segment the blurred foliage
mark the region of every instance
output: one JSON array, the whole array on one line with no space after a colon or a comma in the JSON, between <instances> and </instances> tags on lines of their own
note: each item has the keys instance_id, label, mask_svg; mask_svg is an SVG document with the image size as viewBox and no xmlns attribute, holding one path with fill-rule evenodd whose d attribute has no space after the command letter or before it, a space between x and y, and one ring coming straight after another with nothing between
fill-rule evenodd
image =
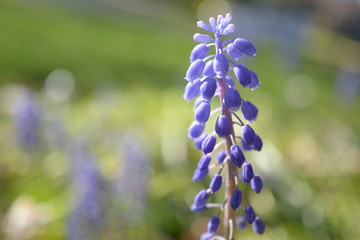
<instances>
[{"instance_id":1,"label":"blurred foliage","mask_svg":"<svg viewBox=\"0 0 360 240\"><path fill-rule=\"evenodd\" d=\"M189 19L190 13L179 11L170 12L169 22L158 16L151 17L110 8L92 9L40 2L0 1L0 44L1 48L0 69L0 222L1 228L0 239L42 239L51 240L67 238L69 217L76 203L76 190L72 186L75 163L69 151L76 141L83 142L94 156L105 185L106 211L105 228L101 234L101 239L195 239L204 231L211 212L196 214L188 210L195 194L209 183L210 179L200 183L190 182L200 154L186 137L187 127L193 117L192 104L181 99L185 82L183 78L188 62L189 53L194 45L190 38L195 31L195 18ZM360 238L360 232L357 224L360 218L360 191L356 184L360 181L360 121L360 108L358 78L345 88L355 89L355 96L350 98L341 89L341 71L348 66L341 57L333 60L321 43L314 44L314 37L326 34L327 38L316 38L330 49L338 49L339 43L351 41L351 66L358 64L359 43L335 32L315 27L301 43L298 66L290 70L278 60L279 54L274 45L263 38L258 41L259 55L248 64L259 76L262 83L258 91L241 90L242 97L255 103L260 109L259 118L254 127L264 140L263 152L247 155L266 183L261 195L249 194L251 203L267 224L266 234L260 237L248 230L236 233L239 238L260 239L330 239L356 240ZM129 192L114 191L126 162L122 154L125 150L121 143L129 132L138 137L150 162L144 195L144 209L139 222L131 223L122 210L127 203L123 202ZM39 144L35 149L22 149L16 138L16 129L14 125L16 101L25 90L35 92L33 101L40 107L41 130ZM68 99L57 101L52 98L44 85L47 77L54 69L65 68L74 75L76 89ZM212 201L222 202L222 192ZM138 180L135 175L128 183Z\"/></svg>"}]
</instances>

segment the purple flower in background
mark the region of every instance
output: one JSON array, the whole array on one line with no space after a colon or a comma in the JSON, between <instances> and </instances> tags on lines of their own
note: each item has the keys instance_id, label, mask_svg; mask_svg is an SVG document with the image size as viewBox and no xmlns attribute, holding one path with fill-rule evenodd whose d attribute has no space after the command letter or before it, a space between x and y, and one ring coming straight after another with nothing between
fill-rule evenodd
<instances>
[{"instance_id":1,"label":"purple flower in background","mask_svg":"<svg viewBox=\"0 0 360 240\"><path fill-rule=\"evenodd\" d=\"M41 114L40 107L34 95L31 91L24 91L22 95L18 98L15 104L13 117L15 126L16 136L17 141L20 147L25 150L29 151L34 150L37 148L40 141L40 134Z\"/></svg>"},{"instance_id":2,"label":"purple flower in background","mask_svg":"<svg viewBox=\"0 0 360 240\"><path fill-rule=\"evenodd\" d=\"M243 99L237 88L234 80L237 80L241 88L256 90L260 85L258 75L239 62L243 58L254 58L258 50L248 39L238 38L234 40L223 40L223 37L235 31L235 26L230 23L232 17L229 13L225 16L219 15L216 19L211 17L208 24L202 21L197 22L197 26L209 32L214 36L198 33L194 34L194 40L199 43L192 51L190 55L190 65L187 71L185 79L189 82L185 88L184 99L189 101L197 97L195 104L195 121L191 123L188 132L189 138L194 140L195 147L201 150L203 154L193 175L193 181L200 181L208 175L212 176L209 188L201 190L196 196L191 207L192 212L200 212L214 206L220 208L219 214L211 218L208 224L208 232L202 235L201 239L211 238L215 235L220 223L220 213L224 210L223 231L222 236L228 239L233 239L235 225L242 229L246 228L246 221L253 225L254 231L260 234L264 232L265 226L252 208L240 189L240 184L249 184L257 194L262 190L262 182L259 175L255 175L252 165L247 162L243 151L255 150L260 151L262 147L262 140L249 124L257 119L259 109L247 99ZM211 195L221 190L223 181L225 186L225 199L223 203L208 203ZM211 111L211 103L214 98L220 98L220 108ZM209 118L215 119L215 126L207 126ZM218 171L214 174L209 174L210 167ZM227 176L223 176L223 169L226 169ZM244 216L235 217L240 211ZM238 130L234 127L239 124ZM242 117L237 113L242 112ZM242 171L239 175L239 167ZM207 132L208 127L212 130ZM216 162L211 161L216 158ZM242 201L243 197L247 201ZM242 209L247 209L245 213Z\"/></svg>"}]
</instances>

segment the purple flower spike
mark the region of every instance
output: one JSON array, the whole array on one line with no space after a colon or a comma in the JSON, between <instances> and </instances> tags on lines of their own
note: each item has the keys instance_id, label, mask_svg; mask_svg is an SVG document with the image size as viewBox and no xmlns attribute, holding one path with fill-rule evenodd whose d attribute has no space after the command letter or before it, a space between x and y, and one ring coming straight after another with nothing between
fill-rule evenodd
<instances>
[{"instance_id":1,"label":"purple flower spike","mask_svg":"<svg viewBox=\"0 0 360 240\"><path fill-rule=\"evenodd\" d=\"M211 42L212 40L212 38L210 36L198 33L195 33L193 37L194 41L198 42L207 43Z\"/></svg>"},{"instance_id":2,"label":"purple flower spike","mask_svg":"<svg viewBox=\"0 0 360 240\"><path fill-rule=\"evenodd\" d=\"M225 105L228 107L231 112L234 112L238 110L241 104L241 98L239 92L234 88L228 88L226 91L224 99Z\"/></svg>"},{"instance_id":3,"label":"purple flower spike","mask_svg":"<svg viewBox=\"0 0 360 240\"><path fill-rule=\"evenodd\" d=\"M229 65L228 60L224 54L217 54L214 59L214 71L217 75L217 76L221 77L225 77L226 76L229 69Z\"/></svg>"},{"instance_id":4,"label":"purple flower spike","mask_svg":"<svg viewBox=\"0 0 360 240\"><path fill-rule=\"evenodd\" d=\"M198 60L193 61L189 67L187 71L185 79L188 81L193 81L198 78L201 74L205 66L205 63L200 59L196 59Z\"/></svg>"},{"instance_id":5,"label":"purple flower spike","mask_svg":"<svg viewBox=\"0 0 360 240\"><path fill-rule=\"evenodd\" d=\"M241 38L237 38L234 42L233 44L242 52L246 55L251 56L249 57L254 57L256 54L257 50L251 42L245 39Z\"/></svg>"},{"instance_id":6,"label":"purple flower spike","mask_svg":"<svg viewBox=\"0 0 360 240\"><path fill-rule=\"evenodd\" d=\"M223 161L224 161L226 157L226 153L225 150L223 150L219 151L216 155L216 158L218 162L219 163L223 163Z\"/></svg>"},{"instance_id":7,"label":"purple flower spike","mask_svg":"<svg viewBox=\"0 0 360 240\"><path fill-rule=\"evenodd\" d=\"M240 190L236 189L235 189L232 194L230 202L230 206L231 206L233 210L235 210L240 206L242 198L242 192Z\"/></svg>"},{"instance_id":8,"label":"purple flower spike","mask_svg":"<svg viewBox=\"0 0 360 240\"><path fill-rule=\"evenodd\" d=\"M190 82L186 85L184 94L183 96L186 101L190 101L194 98L200 93L200 89L201 83L200 79L197 79L197 80Z\"/></svg>"},{"instance_id":9,"label":"purple flower spike","mask_svg":"<svg viewBox=\"0 0 360 240\"><path fill-rule=\"evenodd\" d=\"M260 193L262 189L263 185L263 183L259 175L255 175L250 182L251 187L256 193Z\"/></svg>"},{"instance_id":10,"label":"purple flower spike","mask_svg":"<svg viewBox=\"0 0 360 240\"><path fill-rule=\"evenodd\" d=\"M254 90L258 88L260 84L260 82L259 81L256 73L250 70L249 69L251 76L251 84L247 86L252 90Z\"/></svg>"},{"instance_id":11,"label":"purple flower spike","mask_svg":"<svg viewBox=\"0 0 360 240\"><path fill-rule=\"evenodd\" d=\"M239 145L232 145L230 149L230 153L232 162L239 168L241 168L242 165L245 161L246 160L244 155Z\"/></svg>"},{"instance_id":12,"label":"purple flower spike","mask_svg":"<svg viewBox=\"0 0 360 240\"><path fill-rule=\"evenodd\" d=\"M200 91L202 98L207 100L211 100L215 93L216 92L217 84L215 79L211 77L207 77L209 78L206 78L200 87Z\"/></svg>"},{"instance_id":13,"label":"purple flower spike","mask_svg":"<svg viewBox=\"0 0 360 240\"><path fill-rule=\"evenodd\" d=\"M251 85L252 82L250 70L245 67L244 65L240 64L239 64L235 66L233 70L235 75L239 82L243 87L247 87Z\"/></svg>"},{"instance_id":14,"label":"purple flower spike","mask_svg":"<svg viewBox=\"0 0 360 240\"><path fill-rule=\"evenodd\" d=\"M211 183L210 184L210 188L212 192L213 193L214 193L220 189L222 184L222 176L218 174L215 174L212 179Z\"/></svg>"},{"instance_id":15,"label":"purple flower spike","mask_svg":"<svg viewBox=\"0 0 360 240\"><path fill-rule=\"evenodd\" d=\"M207 228L209 233L215 233L217 230L219 226L220 222L220 218L216 216L212 216L209 221L208 224Z\"/></svg>"},{"instance_id":16,"label":"purple flower spike","mask_svg":"<svg viewBox=\"0 0 360 240\"><path fill-rule=\"evenodd\" d=\"M209 118L210 114L210 104L207 102L203 102L196 108L195 115L195 119L198 123L202 123L203 124L207 122Z\"/></svg>"},{"instance_id":17,"label":"purple flower spike","mask_svg":"<svg viewBox=\"0 0 360 240\"><path fill-rule=\"evenodd\" d=\"M203 140L201 147L202 150L204 154L207 154L212 152L216 143L216 137L210 134Z\"/></svg>"},{"instance_id":18,"label":"purple flower spike","mask_svg":"<svg viewBox=\"0 0 360 240\"><path fill-rule=\"evenodd\" d=\"M209 193L204 189L203 189L195 196L194 201L192 208L192 210L197 210L206 208L206 205L209 197Z\"/></svg>"},{"instance_id":19,"label":"purple flower spike","mask_svg":"<svg viewBox=\"0 0 360 240\"><path fill-rule=\"evenodd\" d=\"M195 139L199 137L200 137L203 132L205 126L202 124L196 123L198 122L194 122L189 126L188 133L188 137L191 139Z\"/></svg>"},{"instance_id":20,"label":"purple flower spike","mask_svg":"<svg viewBox=\"0 0 360 240\"><path fill-rule=\"evenodd\" d=\"M241 128L242 136L242 137L245 143L251 145L254 143L255 139L255 132L249 125L245 125Z\"/></svg>"},{"instance_id":21,"label":"purple flower spike","mask_svg":"<svg viewBox=\"0 0 360 240\"><path fill-rule=\"evenodd\" d=\"M209 47L204 43L200 44L197 44L199 45L195 46L190 55L190 62L193 62L198 59L202 59L206 57L209 52Z\"/></svg>"},{"instance_id":22,"label":"purple flower spike","mask_svg":"<svg viewBox=\"0 0 360 240\"><path fill-rule=\"evenodd\" d=\"M196 169L194 172L192 179L194 181L200 181L204 179L207 175L209 171L207 167L206 169Z\"/></svg>"},{"instance_id":23,"label":"purple flower spike","mask_svg":"<svg viewBox=\"0 0 360 240\"><path fill-rule=\"evenodd\" d=\"M258 111L257 107L254 105L249 101L243 101L241 105L241 110L243 115L246 120L250 122L255 121L257 117Z\"/></svg>"},{"instance_id":24,"label":"purple flower spike","mask_svg":"<svg viewBox=\"0 0 360 240\"><path fill-rule=\"evenodd\" d=\"M206 62L203 73L204 76L213 77L216 75L214 71L214 69L213 64L214 60L208 60L210 61Z\"/></svg>"},{"instance_id":25,"label":"purple flower spike","mask_svg":"<svg viewBox=\"0 0 360 240\"><path fill-rule=\"evenodd\" d=\"M201 146L202 142L208 135L209 134L202 134L202 135L194 140L194 144L197 149L201 150Z\"/></svg>"},{"instance_id":26,"label":"purple flower spike","mask_svg":"<svg viewBox=\"0 0 360 240\"><path fill-rule=\"evenodd\" d=\"M238 229L242 230L246 229L247 225L247 220L243 217L241 216L237 218L236 221L236 225Z\"/></svg>"},{"instance_id":27,"label":"purple flower spike","mask_svg":"<svg viewBox=\"0 0 360 240\"><path fill-rule=\"evenodd\" d=\"M229 44L226 49L226 50L228 54L228 55L236 60L240 59L242 56L243 55L241 51L236 47L232 44Z\"/></svg>"},{"instance_id":28,"label":"purple flower spike","mask_svg":"<svg viewBox=\"0 0 360 240\"><path fill-rule=\"evenodd\" d=\"M251 224L255 221L256 215L254 210L253 207L249 206L246 206L245 209L245 219Z\"/></svg>"},{"instance_id":29,"label":"purple flower spike","mask_svg":"<svg viewBox=\"0 0 360 240\"><path fill-rule=\"evenodd\" d=\"M254 232L259 234L263 234L265 230L265 225L259 217L256 217L253 223L252 222L252 227Z\"/></svg>"},{"instance_id":30,"label":"purple flower spike","mask_svg":"<svg viewBox=\"0 0 360 240\"><path fill-rule=\"evenodd\" d=\"M254 174L252 166L250 163L244 163L242 167L242 172L241 177L244 182L248 184L249 182L250 184L250 182L254 176Z\"/></svg>"},{"instance_id":31,"label":"purple flower spike","mask_svg":"<svg viewBox=\"0 0 360 240\"><path fill-rule=\"evenodd\" d=\"M231 133L231 125L229 119L224 115L222 115L217 118L215 126L215 131L219 136L220 138L224 138L230 135Z\"/></svg>"}]
</instances>

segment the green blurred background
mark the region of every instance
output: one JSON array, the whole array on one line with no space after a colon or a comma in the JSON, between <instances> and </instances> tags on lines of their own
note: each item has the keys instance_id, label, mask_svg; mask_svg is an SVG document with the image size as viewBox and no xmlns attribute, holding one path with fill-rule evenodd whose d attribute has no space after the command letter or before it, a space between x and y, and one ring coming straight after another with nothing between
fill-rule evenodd
<instances>
[{"instance_id":1,"label":"green blurred background","mask_svg":"<svg viewBox=\"0 0 360 240\"><path fill-rule=\"evenodd\" d=\"M190 50L197 44L191 40L194 33L203 31L196 27L197 20L232 12L237 29L231 37L243 37L252 41L259 50L257 56L245 63L257 73L262 84L256 92L241 90L242 96L256 104L261 112L253 126L263 139L264 145L262 152L247 155L264 181L264 191L258 195L249 193L249 198L257 213L267 225L265 235L257 236L250 228L236 233L237 239L295 240L312 239L353 240L360 239L360 143L360 2L355 0L308 1L304 0L279 1L163 0L47 0L0 0L0 239L18 240L29 239L45 240L66 239L155 239L159 240L196 239L206 230L207 221L214 212L192 213L189 208L196 193L209 183L209 179L199 183L192 182L191 178L200 155L187 136L187 128L193 117L192 103L184 101L182 97L186 82L183 78L187 69ZM219 192L212 201L222 202L223 194Z\"/></svg>"}]
</instances>

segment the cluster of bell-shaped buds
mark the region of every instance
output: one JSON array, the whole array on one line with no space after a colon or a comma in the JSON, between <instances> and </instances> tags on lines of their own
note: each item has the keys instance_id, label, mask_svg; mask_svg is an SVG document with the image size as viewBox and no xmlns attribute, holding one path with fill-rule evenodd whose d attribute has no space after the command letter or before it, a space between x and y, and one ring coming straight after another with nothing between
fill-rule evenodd
<instances>
[{"instance_id":1,"label":"cluster of bell-shaped buds","mask_svg":"<svg viewBox=\"0 0 360 240\"><path fill-rule=\"evenodd\" d=\"M210 26L201 21L196 24L201 28L214 34L214 38L208 35L198 33L194 34L194 40L199 43L192 51L190 57L191 64L187 71L185 79L188 83L185 88L184 99L190 101L196 98L194 105L195 118L188 130L188 137L194 140L195 146L203 152L193 176L194 181L203 180L209 173L209 169L219 167L218 172L213 175L208 189L201 190L195 197L191 210L197 213L211 207L220 207L220 212L211 218L208 224L208 232L203 234L201 239L211 239L218 230L220 223L220 214L224 210L224 229L222 234L228 239L232 239L235 224L239 229L245 229L247 223L251 224L255 233L262 234L265 229L265 225L255 212L240 189L240 182L250 185L251 189L257 193L261 191L263 184L259 175L254 174L251 163L247 162L243 151L255 150L260 151L262 147L262 140L249 124L257 119L258 111L257 107L249 101L242 98L239 92L235 87L235 80L229 75L233 75L242 87L254 90L260 85L257 75L242 64L236 62L245 55L252 58L256 55L257 50L252 43L245 39L241 38L223 41L222 37L235 31L235 26L230 23L232 16L228 13L225 17L221 15L216 18L209 18ZM223 204L208 203L209 197L220 189L223 182L226 183L225 200ZM206 123L215 113L220 113L216 120L214 131L208 133L204 133ZM211 100L217 96L220 100L220 108L211 111ZM235 134L234 125L239 125L241 129L240 134ZM228 168L227 176L222 177L223 168ZM242 112L242 118L237 114L238 110ZM211 48L214 48L214 54L210 54ZM234 215L239 215L235 223ZM240 167L241 173L237 174ZM225 145L225 149L220 148ZM216 158L216 162L211 161Z\"/></svg>"}]
</instances>

